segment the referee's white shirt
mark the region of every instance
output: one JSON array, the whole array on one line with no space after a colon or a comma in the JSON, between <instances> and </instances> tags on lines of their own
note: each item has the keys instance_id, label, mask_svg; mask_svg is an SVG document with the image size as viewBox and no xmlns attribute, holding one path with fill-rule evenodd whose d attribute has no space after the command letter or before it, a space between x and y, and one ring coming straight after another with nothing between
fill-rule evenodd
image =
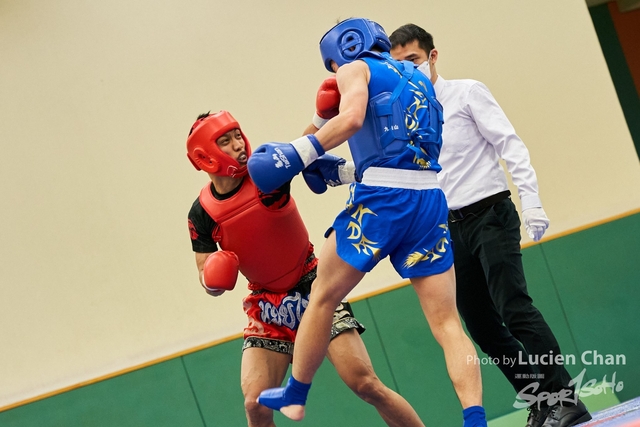
<instances>
[{"instance_id":1,"label":"referee's white shirt","mask_svg":"<svg viewBox=\"0 0 640 427\"><path fill-rule=\"evenodd\" d=\"M438 175L438 180L447 198L449 209L458 209L508 189L505 173L499 162L500 158L504 159L505 163L519 194L522 209L542 206L538 193L537 177L531 164L528 150L488 88L481 82L469 79L459 80L445 80L439 75L434 86L437 98L442 105L444 110L443 143L439 159L442 170Z\"/></svg>"}]
</instances>

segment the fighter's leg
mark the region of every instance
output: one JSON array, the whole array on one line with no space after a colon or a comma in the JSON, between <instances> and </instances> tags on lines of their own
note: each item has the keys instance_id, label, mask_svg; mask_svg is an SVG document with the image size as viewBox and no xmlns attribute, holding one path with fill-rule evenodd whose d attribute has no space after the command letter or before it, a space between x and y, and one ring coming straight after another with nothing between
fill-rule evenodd
<instances>
[{"instance_id":1,"label":"fighter's leg","mask_svg":"<svg viewBox=\"0 0 640 427\"><path fill-rule=\"evenodd\" d=\"M463 408L482 405L482 390L480 370L479 365L475 363L477 354L474 346L463 330L456 307L455 288L455 275L452 267L443 273L430 276L416 277L411 280L434 337L443 349L447 368L449 375Z\"/></svg>"},{"instance_id":2,"label":"fighter's leg","mask_svg":"<svg viewBox=\"0 0 640 427\"><path fill-rule=\"evenodd\" d=\"M333 338L329 345L327 356L346 385L354 391L360 398L374 406L388 426L395 427L425 427L418 415L409 403L401 396L384 385L376 375L366 348L358 332L354 329L350 329Z\"/></svg>"},{"instance_id":3,"label":"fighter's leg","mask_svg":"<svg viewBox=\"0 0 640 427\"><path fill-rule=\"evenodd\" d=\"M260 403L279 410L286 416L294 420L301 420L304 416L304 406L308 389L315 374L324 359L329 345L333 314L337 306L365 275L345 262L337 255L335 233L331 233L327 238L321 252L317 277L312 287L309 304L302 318L296 339L291 377L287 386L283 389L265 390L260 397Z\"/></svg>"},{"instance_id":4,"label":"fighter's leg","mask_svg":"<svg viewBox=\"0 0 640 427\"><path fill-rule=\"evenodd\" d=\"M291 355L261 348L246 348L243 352L241 370L241 386L244 397L244 403L246 415L249 427L275 427L273 420L273 411L270 409L257 403L257 398L260 392L265 389L280 386L288 368L289 363L291 359Z\"/></svg>"}]
</instances>

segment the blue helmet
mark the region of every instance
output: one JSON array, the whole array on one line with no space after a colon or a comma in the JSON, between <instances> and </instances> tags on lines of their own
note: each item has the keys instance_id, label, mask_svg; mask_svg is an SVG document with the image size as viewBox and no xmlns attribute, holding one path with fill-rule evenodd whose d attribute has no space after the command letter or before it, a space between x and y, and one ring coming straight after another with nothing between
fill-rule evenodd
<instances>
[{"instance_id":1,"label":"blue helmet","mask_svg":"<svg viewBox=\"0 0 640 427\"><path fill-rule=\"evenodd\" d=\"M322 38L320 42L320 49L323 61L328 71L333 72L331 68L331 60L335 61L340 66L353 61L361 52L370 50L374 47L378 48L383 52L389 52L391 48L391 44L389 39L383 28L377 23L368 19L362 18L350 18L341 22L328 31Z\"/></svg>"}]
</instances>

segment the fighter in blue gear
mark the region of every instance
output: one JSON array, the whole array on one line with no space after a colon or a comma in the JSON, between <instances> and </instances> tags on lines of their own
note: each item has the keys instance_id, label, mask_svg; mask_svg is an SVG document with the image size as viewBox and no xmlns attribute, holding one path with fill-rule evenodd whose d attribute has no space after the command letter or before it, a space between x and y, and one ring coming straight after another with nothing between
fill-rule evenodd
<instances>
[{"instance_id":1,"label":"fighter in blue gear","mask_svg":"<svg viewBox=\"0 0 640 427\"><path fill-rule=\"evenodd\" d=\"M389 57L390 42L381 25L367 19L353 18L340 23L326 33L320 41L320 49L325 67L335 73L341 98L338 115L327 121L314 135L321 149L314 150L319 156L347 140L355 163L357 181L350 185L350 195L345 208L335 220L322 249L314 291L301 324L294 352L291 381L284 388L267 390L260 395L259 402L295 420L304 418L307 393L328 345L332 314L335 307L379 261L388 256L397 272L412 283L434 336L443 349L449 375L462 406L465 427L486 427L479 365L467 361L477 359L475 348L462 328L455 303L455 279L452 267L453 259L447 220L447 204L436 178L441 141L442 112L430 81L409 62L398 62ZM325 161L316 171L327 177ZM315 159L304 166L313 168ZM257 175L269 173L260 170Z\"/></svg>"}]
</instances>

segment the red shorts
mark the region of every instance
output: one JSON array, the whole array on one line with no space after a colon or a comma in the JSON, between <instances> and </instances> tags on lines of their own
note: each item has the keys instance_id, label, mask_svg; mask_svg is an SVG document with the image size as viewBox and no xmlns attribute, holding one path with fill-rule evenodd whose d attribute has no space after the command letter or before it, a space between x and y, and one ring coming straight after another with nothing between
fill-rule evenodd
<instances>
[{"instance_id":1,"label":"red shorts","mask_svg":"<svg viewBox=\"0 0 640 427\"><path fill-rule=\"evenodd\" d=\"M248 317L249 323L244 330L244 341L243 350L247 348L264 348L282 353L293 354L293 346L302 315L307 307L312 283L316 276L316 268L317 260L312 254L306 263L313 262L313 268L305 274L294 288L286 292L276 293L263 290L255 291L243 299L243 308ZM332 338L344 331L350 329L357 329L360 334L364 331L364 327L353 317L353 313L348 302L342 302L334 314L334 319L332 329Z\"/></svg>"}]
</instances>

